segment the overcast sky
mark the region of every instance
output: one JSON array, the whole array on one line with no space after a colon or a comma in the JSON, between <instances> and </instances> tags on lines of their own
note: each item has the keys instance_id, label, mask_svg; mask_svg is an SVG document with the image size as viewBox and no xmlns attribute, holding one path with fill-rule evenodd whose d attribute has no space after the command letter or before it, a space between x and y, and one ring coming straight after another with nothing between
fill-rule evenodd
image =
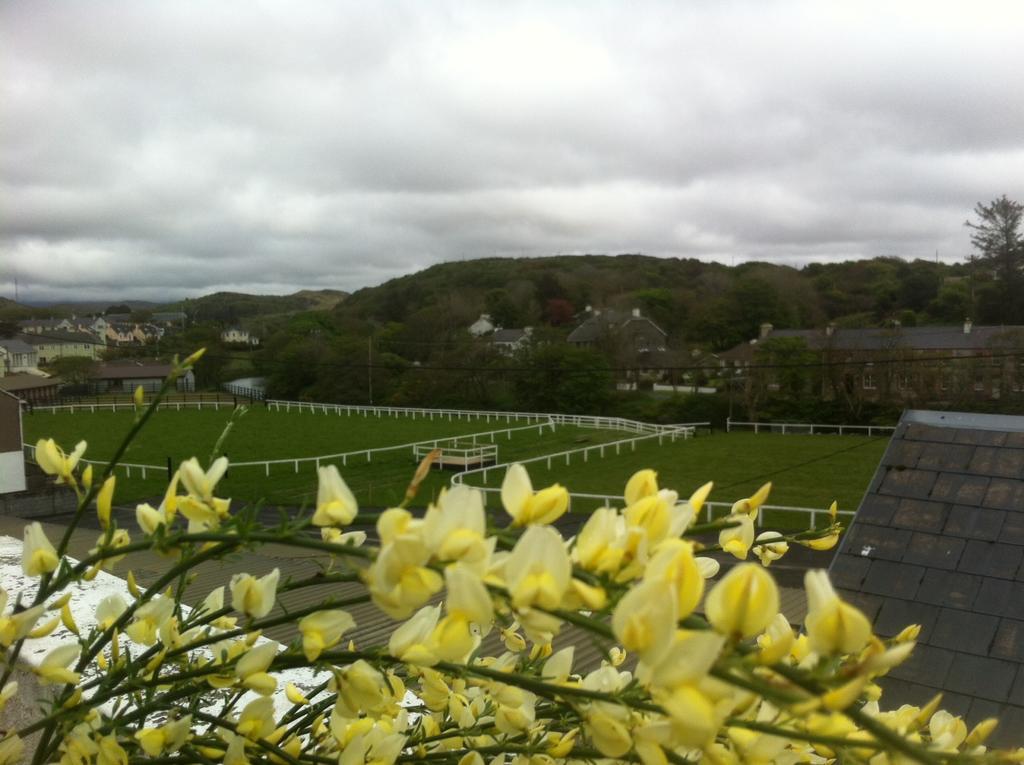
<instances>
[{"instance_id":1,"label":"overcast sky","mask_svg":"<svg viewBox=\"0 0 1024 765\"><path fill-rule=\"evenodd\" d=\"M1024 200L1024 4L1017 2L619 2L207 2L6 0L0 10L0 296L13 297L16 277L23 300L133 298L164 301L225 288L274 294L321 287L354 290L446 260L492 256L635 252L736 262L753 259L793 263L891 254L961 260L971 247L963 224L976 202L1002 195Z\"/></svg>"}]
</instances>

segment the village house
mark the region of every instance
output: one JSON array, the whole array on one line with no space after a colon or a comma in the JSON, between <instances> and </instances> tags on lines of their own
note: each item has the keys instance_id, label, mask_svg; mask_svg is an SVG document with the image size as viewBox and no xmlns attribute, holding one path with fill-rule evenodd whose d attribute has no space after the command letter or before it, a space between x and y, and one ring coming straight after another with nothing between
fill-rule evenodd
<instances>
[{"instance_id":1,"label":"village house","mask_svg":"<svg viewBox=\"0 0 1024 765\"><path fill-rule=\"evenodd\" d=\"M48 404L59 403L59 391L63 381L56 377L45 377L33 374L21 373L0 377L0 389L18 398L31 404Z\"/></svg>"},{"instance_id":2,"label":"village house","mask_svg":"<svg viewBox=\"0 0 1024 765\"><path fill-rule=\"evenodd\" d=\"M15 338L0 338L0 374L5 376L18 373L33 372L38 372L38 355L35 347L21 339Z\"/></svg>"},{"instance_id":3,"label":"village house","mask_svg":"<svg viewBox=\"0 0 1024 765\"><path fill-rule=\"evenodd\" d=\"M527 327L516 329L496 329L488 339L491 345L503 355L512 356L527 346L532 336L532 327Z\"/></svg>"},{"instance_id":4,"label":"village house","mask_svg":"<svg viewBox=\"0 0 1024 765\"><path fill-rule=\"evenodd\" d=\"M967 397L977 399L1000 399L1008 394L1024 394L1024 326L975 326L969 318L962 325L905 327L895 323L891 327L846 329L831 325L819 330L776 330L770 323L762 324L759 337L720 354L720 365L731 377L743 380L745 386L763 386L770 390L778 389L778 374L758 368L772 361L773 340L795 341L812 354L818 367L817 379L822 398L830 399L841 393L865 399L911 403L915 401L948 402Z\"/></svg>"},{"instance_id":5,"label":"village house","mask_svg":"<svg viewBox=\"0 0 1024 765\"><path fill-rule=\"evenodd\" d=\"M69 330L55 330L44 334L22 333L21 339L36 349L38 365L44 365L58 358L71 357L82 357L95 360L101 358L102 354L106 347L106 339L87 331Z\"/></svg>"},{"instance_id":6,"label":"village house","mask_svg":"<svg viewBox=\"0 0 1024 765\"><path fill-rule=\"evenodd\" d=\"M253 346L259 345L259 338L251 334L246 330L239 327L229 327L221 332L221 340L226 343L243 344Z\"/></svg>"},{"instance_id":7,"label":"village house","mask_svg":"<svg viewBox=\"0 0 1024 765\"><path fill-rule=\"evenodd\" d=\"M155 392L160 388L164 380L170 373L172 368L170 364L151 359L131 359L98 364L91 386L96 393L117 392L131 393L140 385L145 392ZM179 378L175 386L178 391L195 391L195 375L190 369Z\"/></svg>"},{"instance_id":8,"label":"village house","mask_svg":"<svg viewBox=\"0 0 1024 765\"><path fill-rule=\"evenodd\" d=\"M496 327L489 314L481 314L479 318L468 328L469 333L475 337L479 337L495 331Z\"/></svg>"},{"instance_id":9,"label":"village house","mask_svg":"<svg viewBox=\"0 0 1024 765\"><path fill-rule=\"evenodd\" d=\"M77 328L70 319L28 319L19 321L18 324L22 332L38 334L50 333L54 331L67 331Z\"/></svg>"}]
</instances>

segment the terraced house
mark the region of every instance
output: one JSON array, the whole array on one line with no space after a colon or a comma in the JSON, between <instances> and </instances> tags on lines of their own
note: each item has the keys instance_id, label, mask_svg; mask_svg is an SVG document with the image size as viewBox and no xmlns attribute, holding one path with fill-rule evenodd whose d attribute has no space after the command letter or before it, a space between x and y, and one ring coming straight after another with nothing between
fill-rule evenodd
<instances>
[{"instance_id":1,"label":"terraced house","mask_svg":"<svg viewBox=\"0 0 1024 765\"><path fill-rule=\"evenodd\" d=\"M843 397L911 404L918 402L947 403L972 399L996 400L1024 395L1024 326L976 326L969 319L959 326L902 327L898 323L886 328L842 329L831 325L819 330L775 330L770 323L762 325L760 336L720 354L722 371L752 395L792 388L794 393L817 392L826 400Z\"/></svg>"}]
</instances>

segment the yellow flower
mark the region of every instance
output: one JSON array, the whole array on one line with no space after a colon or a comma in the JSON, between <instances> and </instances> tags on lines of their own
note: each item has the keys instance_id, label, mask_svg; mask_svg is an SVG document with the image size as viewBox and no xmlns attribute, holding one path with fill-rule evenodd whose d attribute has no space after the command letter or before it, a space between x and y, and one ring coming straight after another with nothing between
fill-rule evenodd
<instances>
[{"instance_id":1,"label":"yellow flower","mask_svg":"<svg viewBox=\"0 0 1024 765\"><path fill-rule=\"evenodd\" d=\"M109 525L112 505L112 500L117 478L112 474L105 481L98 493L96 501L97 507L97 513L102 528L106 529Z\"/></svg>"},{"instance_id":2,"label":"yellow flower","mask_svg":"<svg viewBox=\"0 0 1024 765\"><path fill-rule=\"evenodd\" d=\"M147 503L143 503L136 506L136 520L141 530L148 535L154 535L160 526L165 526L169 524L169 520L165 511L161 509L154 508Z\"/></svg>"},{"instance_id":3,"label":"yellow flower","mask_svg":"<svg viewBox=\"0 0 1024 765\"><path fill-rule=\"evenodd\" d=\"M316 509L312 521L316 526L339 526L351 523L358 512L358 504L355 497L341 476L335 464L318 468L318 489Z\"/></svg>"},{"instance_id":4,"label":"yellow flower","mask_svg":"<svg viewBox=\"0 0 1024 765\"><path fill-rule=\"evenodd\" d=\"M392 633L388 643L388 653L406 663L424 666L431 666L439 661L439 657L436 655L431 637L440 617L440 606L424 606L410 618L406 620Z\"/></svg>"},{"instance_id":5,"label":"yellow flower","mask_svg":"<svg viewBox=\"0 0 1024 765\"><path fill-rule=\"evenodd\" d=\"M669 539L662 543L657 552L649 562L644 576L645 580L663 579L673 585L676 597L677 618L682 619L691 614L699 603L704 591L704 578L693 555L693 546L691 542L679 539Z\"/></svg>"},{"instance_id":6,"label":"yellow flower","mask_svg":"<svg viewBox=\"0 0 1024 765\"><path fill-rule=\"evenodd\" d=\"M158 631L173 614L174 602L171 598L164 596L158 596L139 607L135 612L134 619L124 632L135 642L144 645L153 645L157 640Z\"/></svg>"},{"instance_id":7,"label":"yellow flower","mask_svg":"<svg viewBox=\"0 0 1024 765\"><path fill-rule=\"evenodd\" d=\"M962 719L943 710L939 710L929 720L929 732L933 745L940 749L948 751L955 751L968 735L966 725Z\"/></svg>"},{"instance_id":8,"label":"yellow flower","mask_svg":"<svg viewBox=\"0 0 1024 765\"><path fill-rule=\"evenodd\" d=\"M690 748L703 747L712 741L719 727L720 718L712 701L696 685L684 684L676 687L668 693L657 695L657 699L665 709L670 719L673 743Z\"/></svg>"},{"instance_id":9,"label":"yellow flower","mask_svg":"<svg viewBox=\"0 0 1024 765\"><path fill-rule=\"evenodd\" d=\"M275 728L273 699L269 697L262 697L250 702L242 711L236 725L236 731L238 735L254 740L265 738L274 732Z\"/></svg>"},{"instance_id":10,"label":"yellow flower","mask_svg":"<svg viewBox=\"0 0 1024 765\"><path fill-rule=\"evenodd\" d=\"M770 481L759 488L751 497L737 501L733 505L730 512L731 515L743 514L749 516L752 520L756 520L759 508L765 503L773 486Z\"/></svg>"},{"instance_id":11,"label":"yellow flower","mask_svg":"<svg viewBox=\"0 0 1024 765\"><path fill-rule=\"evenodd\" d=\"M36 671L42 683L78 683L80 676L77 672L71 670L67 667L79 656L81 648L76 642L59 646L50 651L43 659Z\"/></svg>"},{"instance_id":12,"label":"yellow flower","mask_svg":"<svg viewBox=\"0 0 1024 765\"><path fill-rule=\"evenodd\" d=\"M229 585L232 596L232 608L252 618L261 618L267 615L272 609L275 602L277 585L280 575L280 570L276 568L268 574L258 579L246 573L232 575Z\"/></svg>"},{"instance_id":13,"label":"yellow flower","mask_svg":"<svg viewBox=\"0 0 1024 765\"><path fill-rule=\"evenodd\" d=\"M520 463L514 463L508 469L501 488L501 500L504 507L513 520L513 525L520 526L535 524L549 524L565 513L569 504L569 496L565 487L555 484L535 493L527 471Z\"/></svg>"},{"instance_id":14,"label":"yellow flower","mask_svg":"<svg viewBox=\"0 0 1024 765\"><path fill-rule=\"evenodd\" d=\"M276 679L267 672L278 652L279 646L276 642L270 641L248 649L235 665L234 673L242 682L244 686L262 695L268 695L276 689Z\"/></svg>"},{"instance_id":15,"label":"yellow flower","mask_svg":"<svg viewBox=\"0 0 1024 765\"><path fill-rule=\"evenodd\" d=\"M754 564L740 564L730 571L711 591L706 600L705 607L707 619L717 631L728 636L748 638L762 632L779 611L779 593L774 580L761 566Z\"/></svg>"},{"instance_id":16,"label":"yellow flower","mask_svg":"<svg viewBox=\"0 0 1024 765\"><path fill-rule=\"evenodd\" d=\"M129 759L126 751L120 745L114 735L110 735L99 738L96 742L98 750L97 755L96 765L128 765Z\"/></svg>"},{"instance_id":17,"label":"yellow flower","mask_svg":"<svg viewBox=\"0 0 1024 765\"><path fill-rule=\"evenodd\" d=\"M221 611L224 609L224 586L220 586L211 591L204 600L200 607L201 613L208 616ZM221 629L229 630L235 627L237 622L237 618L224 615L213 619L211 623L214 627Z\"/></svg>"},{"instance_id":18,"label":"yellow flower","mask_svg":"<svg viewBox=\"0 0 1024 765\"><path fill-rule=\"evenodd\" d=\"M301 619L298 626L302 636L304 653L308 661L315 661L323 650L333 647L339 643L343 634L355 626L355 621L349 613L343 610L325 610L315 612Z\"/></svg>"},{"instance_id":19,"label":"yellow flower","mask_svg":"<svg viewBox=\"0 0 1024 765\"><path fill-rule=\"evenodd\" d=\"M297 686L290 682L288 682L285 689L286 697L292 704L302 706L311 704L310 702Z\"/></svg>"},{"instance_id":20,"label":"yellow flower","mask_svg":"<svg viewBox=\"0 0 1024 765\"><path fill-rule=\"evenodd\" d=\"M775 664L789 655L794 642L794 634L788 620L783 614L779 613L774 618L764 633L758 637L757 642L760 649L758 653L758 662L767 665Z\"/></svg>"},{"instance_id":21,"label":"yellow flower","mask_svg":"<svg viewBox=\"0 0 1024 765\"><path fill-rule=\"evenodd\" d=\"M190 736L191 728L191 715L187 715L179 719L169 722L157 728L145 728L137 732L135 736L144 752L151 757L157 757L164 753L173 753L182 747L187 741Z\"/></svg>"},{"instance_id":22,"label":"yellow flower","mask_svg":"<svg viewBox=\"0 0 1024 765\"><path fill-rule=\"evenodd\" d=\"M668 648L656 664L642 663L637 669L637 678L646 685L667 689L671 689L679 686L697 683L707 675L720 654L725 641L724 637L711 630L675 630Z\"/></svg>"},{"instance_id":23,"label":"yellow flower","mask_svg":"<svg viewBox=\"0 0 1024 765\"><path fill-rule=\"evenodd\" d=\"M227 457L222 456L214 461L208 470L204 472L197 459L193 457L183 462L179 469L180 480L189 494L207 503L211 502L216 485L226 472L229 464Z\"/></svg>"},{"instance_id":24,"label":"yellow flower","mask_svg":"<svg viewBox=\"0 0 1024 765\"><path fill-rule=\"evenodd\" d=\"M92 556L102 552L106 556L94 566L99 570L112 570L117 563L124 559L125 555L110 555L112 551L131 544L131 537L126 529L116 529L111 533L109 529L97 538L96 546L89 551Z\"/></svg>"},{"instance_id":25,"label":"yellow flower","mask_svg":"<svg viewBox=\"0 0 1024 765\"><path fill-rule=\"evenodd\" d=\"M574 656L574 646L570 645L558 651L546 660L542 668L541 676L545 681L558 684L566 682L571 673Z\"/></svg>"},{"instance_id":26,"label":"yellow flower","mask_svg":"<svg viewBox=\"0 0 1024 765\"><path fill-rule=\"evenodd\" d=\"M719 543L723 551L727 552L741 560L745 560L754 540L755 535L753 518L749 515L741 514L733 514L726 519L736 525L722 529L719 534Z\"/></svg>"},{"instance_id":27,"label":"yellow flower","mask_svg":"<svg viewBox=\"0 0 1024 765\"><path fill-rule=\"evenodd\" d=\"M0 740L0 765L17 765L22 762L25 748L22 739L17 735L12 733Z\"/></svg>"},{"instance_id":28,"label":"yellow flower","mask_svg":"<svg viewBox=\"0 0 1024 765\"><path fill-rule=\"evenodd\" d=\"M872 635L871 624L862 612L841 600L836 593L824 570L807 571L805 578L805 586L808 602L808 610L805 625L811 649L820 654L848 654L860 651Z\"/></svg>"},{"instance_id":29,"label":"yellow flower","mask_svg":"<svg viewBox=\"0 0 1024 765\"><path fill-rule=\"evenodd\" d=\"M627 506L635 503L646 497L657 495L659 490L657 480L657 474L654 470L648 469L644 469L634 473L627 482L624 493L624 499Z\"/></svg>"},{"instance_id":30,"label":"yellow flower","mask_svg":"<svg viewBox=\"0 0 1024 765\"><path fill-rule=\"evenodd\" d=\"M672 511L677 497L674 492L664 492L644 497L624 509L624 519L627 527L633 527L642 529L649 545L653 547L667 536L672 520Z\"/></svg>"},{"instance_id":31,"label":"yellow flower","mask_svg":"<svg viewBox=\"0 0 1024 765\"><path fill-rule=\"evenodd\" d=\"M784 538L777 532L768 531L762 533L756 537L756 543L753 549L754 554L760 559L762 565L767 566L771 563L783 557L788 550L788 544Z\"/></svg>"},{"instance_id":32,"label":"yellow flower","mask_svg":"<svg viewBox=\"0 0 1024 765\"><path fill-rule=\"evenodd\" d=\"M17 681L11 681L4 685L2 691L0 691L0 711L2 711L8 701L17 694L18 688L19 686Z\"/></svg>"},{"instance_id":33,"label":"yellow flower","mask_svg":"<svg viewBox=\"0 0 1024 765\"><path fill-rule=\"evenodd\" d=\"M513 603L519 610L535 606L545 609L557 608L569 586L572 566L561 537L555 529L545 526L530 526L516 543L505 564L505 577Z\"/></svg>"},{"instance_id":34,"label":"yellow flower","mask_svg":"<svg viewBox=\"0 0 1024 765\"><path fill-rule=\"evenodd\" d=\"M600 753L607 757L619 758L626 754L634 745L629 730L623 722L602 709L587 712L584 726L588 736Z\"/></svg>"},{"instance_id":35,"label":"yellow flower","mask_svg":"<svg viewBox=\"0 0 1024 765\"><path fill-rule=\"evenodd\" d=\"M0 616L0 646L7 647L16 641L28 636L38 619L47 608L43 603L19 612L10 612ZM5 610L8 600L7 592L0 586L0 614Z\"/></svg>"},{"instance_id":36,"label":"yellow flower","mask_svg":"<svg viewBox=\"0 0 1024 765\"><path fill-rule=\"evenodd\" d=\"M52 572L57 568L59 561L55 549L46 536L39 521L26 525L24 532L24 541L22 555L22 565L25 575L33 577Z\"/></svg>"},{"instance_id":37,"label":"yellow flower","mask_svg":"<svg viewBox=\"0 0 1024 765\"><path fill-rule=\"evenodd\" d=\"M576 538L572 558L584 570L600 573L614 573L619 569L626 551L620 542L624 529L624 523L613 508L603 507L596 510L585 523Z\"/></svg>"},{"instance_id":38,"label":"yellow flower","mask_svg":"<svg viewBox=\"0 0 1024 765\"><path fill-rule=\"evenodd\" d=\"M426 544L438 559L444 561L456 560L471 564L478 569L485 569L492 547L485 538L486 526L482 492L461 484L447 489L442 489L436 504L430 504L423 520L423 534Z\"/></svg>"},{"instance_id":39,"label":"yellow flower","mask_svg":"<svg viewBox=\"0 0 1024 765\"><path fill-rule=\"evenodd\" d=\"M65 454L56 444L53 439L40 439L37 443L35 450L35 458L37 463L46 474L57 476L57 483L73 483L74 479L72 474L87 447L86 441L80 441L71 454Z\"/></svg>"},{"instance_id":40,"label":"yellow flower","mask_svg":"<svg viewBox=\"0 0 1024 765\"><path fill-rule=\"evenodd\" d=\"M814 550L821 551L832 549L838 541L839 533L839 529L834 529L828 535L814 539L798 540L801 545Z\"/></svg>"},{"instance_id":41,"label":"yellow flower","mask_svg":"<svg viewBox=\"0 0 1024 765\"><path fill-rule=\"evenodd\" d=\"M416 609L425 604L430 597L443 587L443 579L439 573L427 567L430 556L429 550L421 537L412 533L403 533L396 536L382 548L375 562L369 569L367 579L370 591L375 603L390 616L395 619L405 619Z\"/></svg>"},{"instance_id":42,"label":"yellow flower","mask_svg":"<svg viewBox=\"0 0 1024 765\"><path fill-rule=\"evenodd\" d=\"M644 663L655 664L661 659L670 646L677 625L677 596L671 583L664 579L653 579L644 581L630 590L617 604L612 617L612 628L616 638L627 651L635 652Z\"/></svg>"}]
</instances>

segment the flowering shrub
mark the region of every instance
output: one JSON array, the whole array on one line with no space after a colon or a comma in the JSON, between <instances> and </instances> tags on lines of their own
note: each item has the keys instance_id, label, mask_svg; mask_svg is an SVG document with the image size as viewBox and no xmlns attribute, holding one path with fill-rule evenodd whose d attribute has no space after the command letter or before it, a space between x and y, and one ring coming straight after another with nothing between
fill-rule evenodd
<instances>
[{"instance_id":1,"label":"flowering shrub","mask_svg":"<svg viewBox=\"0 0 1024 765\"><path fill-rule=\"evenodd\" d=\"M735 503L728 518L704 525L695 521L712 484L685 499L658 485L654 471L638 471L625 485L622 508L599 508L569 540L552 525L568 511L569 495L560 485L535 490L524 467L510 467L500 493L507 518L487 518L481 492L460 485L442 493L420 518L402 506L385 510L376 520L376 540L345 528L359 517L358 502L334 466L321 467L314 512L268 529L216 493L228 459L183 462L158 507L138 505L136 530L119 529L111 517L117 458L159 404L163 391L147 407L138 393L136 422L114 460L98 476L78 466L86 444L66 453L50 440L35 448L39 466L78 493L78 510L59 544L51 544L38 523L26 527L22 568L39 582L36 594L0 611L0 640L5 664L0 705L18 694L11 673L24 646L64 625L78 638L52 650L34 671L54 692L38 719L0 740L0 765L20 760L28 734L38 735L32 763L301 763L541 763L615 760L645 763L871 762L1021 760L1020 753L986 751L984 742L996 723L987 719L969 732L963 721L930 704L882 712L876 679L909 657L918 629L910 627L890 641L876 638L865 615L838 597L823 570L806 574L808 613L802 635L779 613L779 592L766 567L796 543L820 550L834 545L840 530L833 512L829 527L790 534L767 532L755 537L754 522L771 486ZM306 579L282 582L278 570L261 577L237 573L193 610L180 603L184 585L197 565L272 542L321 556L324 568ZM145 590L127 573L130 601L114 594L99 602L91 629L81 630L68 609L73 589L141 549L167 555L167 569ZM356 580L365 584L364 595L275 614L280 590ZM401 623L385 645L355 645L348 637L357 624L345 607L368 600ZM601 666L580 672L572 645L553 652L551 639L569 626L605 652ZM65 555L71 532L94 507L103 530L90 554L76 563ZM295 667L319 669L325 680L304 690L286 679ZM262 629L293 623L296 636L287 646L259 638ZM719 563L699 553L721 549L743 560L715 583ZM486 656L481 641L489 633L500 635L501 653ZM407 505L430 464L429 457L412 478ZM176 365L168 384L190 367L198 354Z\"/></svg>"}]
</instances>

